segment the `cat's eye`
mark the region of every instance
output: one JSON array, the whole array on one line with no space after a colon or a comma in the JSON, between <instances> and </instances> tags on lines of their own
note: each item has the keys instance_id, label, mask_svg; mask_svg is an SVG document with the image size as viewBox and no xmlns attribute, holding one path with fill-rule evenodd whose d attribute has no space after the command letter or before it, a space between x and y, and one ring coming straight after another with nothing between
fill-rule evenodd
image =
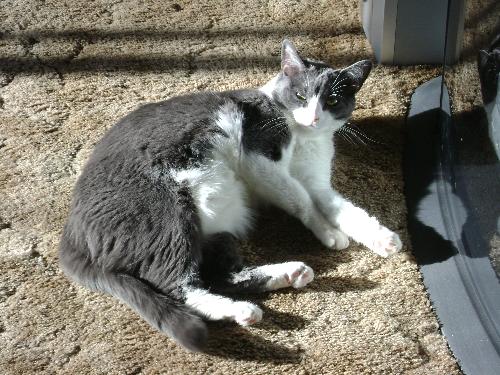
<instances>
[{"instance_id":1,"label":"cat's eye","mask_svg":"<svg viewBox=\"0 0 500 375\"><path fill-rule=\"evenodd\" d=\"M301 100L304 101L306 100L306 97L301 94L302 93L296 92L296 97Z\"/></svg>"},{"instance_id":2,"label":"cat's eye","mask_svg":"<svg viewBox=\"0 0 500 375\"><path fill-rule=\"evenodd\" d=\"M336 106L334 105L338 104L338 99L334 97L331 97L327 99L326 104L329 106Z\"/></svg>"}]
</instances>

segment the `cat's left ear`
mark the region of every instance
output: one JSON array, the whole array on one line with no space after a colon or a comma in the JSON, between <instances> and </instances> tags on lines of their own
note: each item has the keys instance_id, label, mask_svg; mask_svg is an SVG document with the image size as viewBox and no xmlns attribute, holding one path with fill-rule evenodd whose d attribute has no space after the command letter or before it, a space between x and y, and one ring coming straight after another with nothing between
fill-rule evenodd
<instances>
[{"instance_id":1,"label":"cat's left ear","mask_svg":"<svg viewBox=\"0 0 500 375\"><path fill-rule=\"evenodd\" d=\"M287 76L292 76L296 75L305 70L305 66L297 51L295 47L289 40L285 39L282 43L281 60L281 64L282 72Z\"/></svg>"},{"instance_id":2,"label":"cat's left ear","mask_svg":"<svg viewBox=\"0 0 500 375\"><path fill-rule=\"evenodd\" d=\"M343 73L348 75L350 79L352 89L356 92L360 90L364 82L368 76L371 70L372 66L372 62L369 60L362 60L344 69L343 68Z\"/></svg>"}]
</instances>

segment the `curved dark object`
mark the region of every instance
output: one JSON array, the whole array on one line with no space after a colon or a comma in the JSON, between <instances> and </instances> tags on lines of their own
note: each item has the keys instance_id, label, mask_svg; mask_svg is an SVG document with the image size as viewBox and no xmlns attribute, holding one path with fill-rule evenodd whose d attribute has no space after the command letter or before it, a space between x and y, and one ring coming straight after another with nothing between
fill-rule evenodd
<instances>
[{"instance_id":1,"label":"curved dark object","mask_svg":"<svg viewBox=\"0 0 500 375\"><path fill-rule=\"evenodd\" d=\"M407 119L404 164L405 192L408 209L408 222L413 251L420 265L424 281L444 334L464 373L474 375L499 373L500 365L500 284L488 257L488 244L484 239L483 228L473 207L465 185L470 176L464 168L457 168L454 162L455 158L448 92L440 76L418 87L412 97L411 105ZM497 163L487 171L483 171L479 177L498 181L499 171ZM492 191L491 204L495 206L495 195Z\"/></svg>"}]
</instances>

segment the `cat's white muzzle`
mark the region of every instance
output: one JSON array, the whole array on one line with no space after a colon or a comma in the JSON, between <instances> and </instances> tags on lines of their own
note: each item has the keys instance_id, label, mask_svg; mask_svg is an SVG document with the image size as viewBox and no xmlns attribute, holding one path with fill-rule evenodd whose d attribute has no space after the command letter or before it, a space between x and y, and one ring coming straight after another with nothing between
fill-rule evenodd
<instances>
[{"instance_id":1,"label":"cat's white muzzle","mask_svg":"<svg viewBox=\"0 0 500 375\"><path fill-rule=\"evenodd\" d=\"M295 121L299 124L306 127L311 127L315 128L318 127L320 121L321 115L322 110L319 104L317 95L308 101L307 106L298 108L293 110L292 113Z\"/></svg>"}]
</instances>

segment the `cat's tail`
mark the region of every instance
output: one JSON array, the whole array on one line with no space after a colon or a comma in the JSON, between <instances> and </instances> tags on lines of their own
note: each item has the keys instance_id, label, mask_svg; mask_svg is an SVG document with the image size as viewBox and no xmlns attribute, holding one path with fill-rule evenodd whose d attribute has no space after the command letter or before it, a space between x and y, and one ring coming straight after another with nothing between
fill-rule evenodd
<instances>
[{"instance_id":1,"label":"cat's tail","mask_svg":"<svg viewBox=\"0 0 500 375\"><path fill-rule=\"evenodd\" d=\"M146 282L127 274L106 271L93 264L88 257L79 250L73 247L66 235L62 235L59 254L60 264L64 272L75 281L91 289L108 293L119 299L128 305L150 324L155 328L171 337L190 351L202 351L205 344L207 336L206 324L180 300L174 296L161 293L157 291Z\"/></svg>"}]
</instances>

